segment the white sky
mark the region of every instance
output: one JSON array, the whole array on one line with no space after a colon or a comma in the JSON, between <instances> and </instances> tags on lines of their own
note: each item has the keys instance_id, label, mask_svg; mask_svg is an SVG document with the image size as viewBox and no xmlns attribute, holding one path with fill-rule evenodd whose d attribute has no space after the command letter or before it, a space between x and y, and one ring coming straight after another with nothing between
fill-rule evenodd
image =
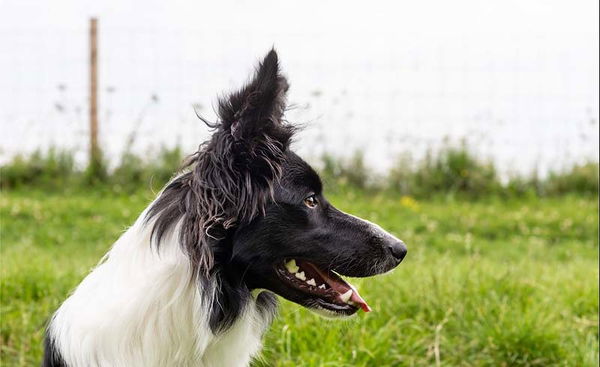
<instances>
[{"instance_id":1,"label":"white sky","mask_svg":"<svg viewBox=\"0 0 600 367\"><path fill-rule=\"evenodd\" d=\"M572 34L579 33L595 34L598 30L598 2L591 0L557 1L539 0L467 1L463 0L449 1L391 2L374 1L367 4L363 1L331 1L311 0L303 1L301 7L297 2L275 1L231 1L209 2L172 0L168 1L124 1L120 0L90 1L73 0L35 1L27 0L7 1L0 2L3 10L0 16L0 27L9 29L52 28L75 28L85 26L87 16L100 16L107 26L144 26L148 27L222 30L255 31L285 29L290 32L303 33L310 29L319 32L343 31L348 28L377 33L398 29L399 24L403 29L436 34L441 33L470 32L499 34L514 33L521 35L532 33Z\"/></svg>"},{"instance_id":2,"label":"white sky","mask_svg":"<svg viewBox=\"0 0 600 367\"><path fill-rule=\"evenodd\" d=\"M0 92L0 158L50 144L72 147L84 153L86 95L87 29L89 16L100 18L101 100L102 141L115 156L123 147L124 138L143 115L138 149L177 142L192 150L207 132L195 121L191 103L201 103L204 113L211 117L210 105L218 93L234 88L244 81L256 60L275 44L291 82L290 101L300 107L290 116L310 124L297 145L306 154L317 154L315 146L342 154L350 148L363 148L374 165L389 165L392 155L412 150L417 156L446 137L469 137L478 151L499 161L507 169L527 170L537 165L548 166L597 157L598 140L588 138L598 132L598 0L553 1L549 0L357 2L339 0L291 2L279 1L48 1L0 1ZM159 104L148 106L149 95L159 95ZM67 86L65 91L56 91L59 84ZM66 109L57 113L57 102Z\"/></svg>"}]
</instances>

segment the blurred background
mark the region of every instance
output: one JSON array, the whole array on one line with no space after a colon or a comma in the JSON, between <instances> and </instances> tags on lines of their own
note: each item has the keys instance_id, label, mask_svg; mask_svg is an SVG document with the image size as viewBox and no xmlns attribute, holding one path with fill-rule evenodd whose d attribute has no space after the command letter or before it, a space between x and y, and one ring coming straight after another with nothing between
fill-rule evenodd
<instances>
[{"instance_id":1,"label":"blurred background","mask_svg":"<svg viewBox=\"0 0 600 367\"><path fill-rule=\"evenodd\" d=\"M245 81L257 61L274 45L279 52L283 68L291 83L289 121L307 125L297 140L297 148L305 157L318 158L326 151L340 157L362 149L367 163L381 172L391 167L399 155L408 153L417 159L449 142L465 142L476 155L492 160L502 174L538 172L542 174L598 158L598 2L587 0L572 1L440 2L349 4L344 1L309 1L296 6L278 1L253 2L228 0L207 4L199 2L39 1L3 1L0 17L0 67L5 70L0 81L0 161L5 162L17 154L57 147L73 151L78 164L86 162L89 138L89 17L98 17L98 99L99 143L113 165L127 148L141 155L161 147L181 146L183 152L191 152L208 136L208 129L197 119L194 110L212 120L217 94L233 90ZM136 132L135 144L128 144L130 133Z\"/></svg>"},{"instance_id":2,"label":"blurred background","mask_svg":"<svg viewBox=\"0 0 600 367\"><path fill-rule=\"evenodd\" d=\"M158 1L0 0L0 366L31 366L40 363L45 324L51 314L174 174L183 158L196 150L211 132L195 114L214 120L217 97L240 88L269 49L277 48L283 70L291 84L286 120L303 126L292 147L320 171L330 201L343 210L378 223L408 244L409 255L398 269L384 277L353 281L376 311L344 323L327 322L284 300L280 314L265 339L263 352L252 366L598 366L598 261L599 5L597 0L389 1L306 0L302 2L225 0L209 2L176 0Z\"/></svg>"}]
</instances>

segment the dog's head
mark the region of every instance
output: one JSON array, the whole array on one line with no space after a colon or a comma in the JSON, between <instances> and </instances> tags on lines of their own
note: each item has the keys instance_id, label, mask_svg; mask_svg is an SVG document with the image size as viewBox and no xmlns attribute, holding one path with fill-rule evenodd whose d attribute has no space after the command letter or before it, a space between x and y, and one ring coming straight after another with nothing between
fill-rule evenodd
<instances>
[{"instance_id":1,"label":"dog's head","mask_svg":"<svg viewBox=\"0 0 600 367\"><path fill-rule=\"evenodd\" d=\"M394 268L402 261L407 251L404 243L374 224L345 213L337 209L326 199L319 176L308 164L292 152L287 152L281 177L274 189L273 200L268 203L264 214L237 230L233 239L233 262L246 269L246 282L250 288L266 288L289 300L328 316L341 316L354 314L359 308L370 312L369 307L352 285L339 276L366 277L386 272Z\"/></svg>"},{"instance_id":2,"label":"dog's head","mask_svg":"<svg viewBox=\"0 0 600 367\"><path fill-rule=\"evenodd\" d=\"M271 51L260 64L252 80L241 90L219 101L219 121L210 125L216 129L212 137L192 158L189 171L169 184L149 212L150 217L158 217L154 226L154 236L160 238L173 224L181 223L180 240L200 274L209 276L219 268L237 269L240 281L249 289L267 289L289 300L331 316L351 315L361 308L367 312L370 308L354 288L339 276L366 277L389 271L401 262L407 252L405 244L376 225L338 210L326 199L320 177L309 165L289 149L289 143L295 129L283 119L288 83L280 73L276 51Z\"/></svg>"}]
</instances>

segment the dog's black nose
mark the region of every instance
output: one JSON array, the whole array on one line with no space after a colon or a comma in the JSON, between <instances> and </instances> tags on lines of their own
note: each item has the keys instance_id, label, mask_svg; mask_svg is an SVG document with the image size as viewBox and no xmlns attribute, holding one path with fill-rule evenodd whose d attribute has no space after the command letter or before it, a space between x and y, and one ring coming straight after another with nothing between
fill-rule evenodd
<instances>
[{"instance_id":1,"label":"dog's black nose","mask_svg":"<svg viewBox=\"0 0 600 367\"><path fill-rule=\"evenodd\" d=\"M388 248L393 256L399 261L399 262L403 260L407 253L407 248L405 244L400 240L398 240L394 239L394 240L387 244Z\"/></svg>"}]
</instances>

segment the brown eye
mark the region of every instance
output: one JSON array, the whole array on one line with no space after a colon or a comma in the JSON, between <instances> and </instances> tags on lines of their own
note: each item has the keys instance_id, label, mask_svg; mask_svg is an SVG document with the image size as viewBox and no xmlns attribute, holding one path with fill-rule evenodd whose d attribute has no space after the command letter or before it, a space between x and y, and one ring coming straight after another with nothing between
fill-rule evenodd
<instances>
[{"instance_id":1,"label":"brown eye","mask_svg":"<svg viewBox=\"0 0 600 367\"><path fill-rule=\"evenodd\" d=\"M312 195L304 199L304 204L310 208L313 208L317 206L318 202L318 201L315 195Z\"/></svg>"}]
</instances>

